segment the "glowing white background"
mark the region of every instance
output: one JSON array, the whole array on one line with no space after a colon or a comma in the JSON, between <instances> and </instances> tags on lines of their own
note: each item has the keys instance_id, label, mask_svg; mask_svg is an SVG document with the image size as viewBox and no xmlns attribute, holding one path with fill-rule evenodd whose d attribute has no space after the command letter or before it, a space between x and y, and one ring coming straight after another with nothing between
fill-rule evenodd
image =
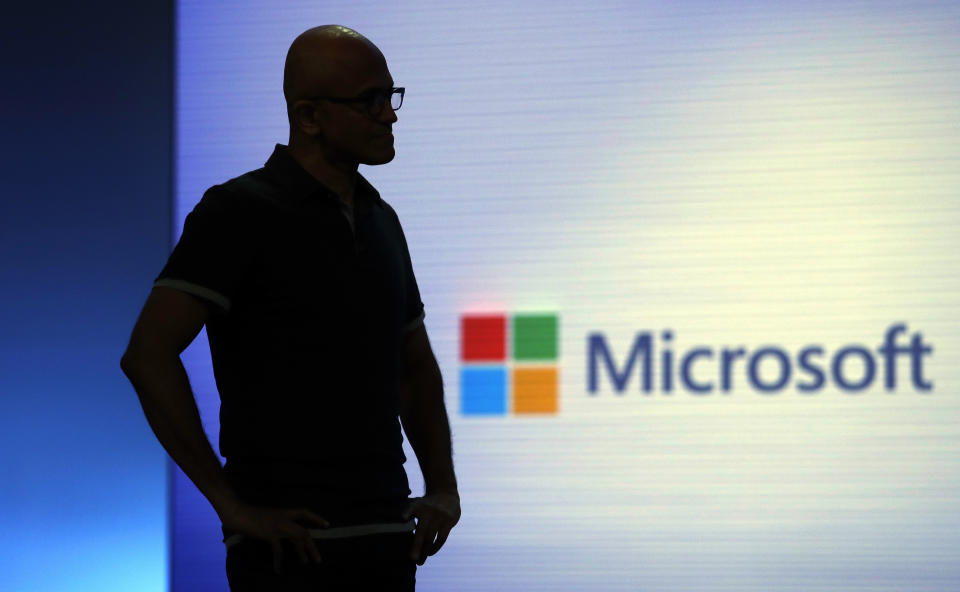
<instances>
[{"instance_id":1,"label":"glowing white background","mask_svg":"<svg viewBox=\"0 0 960 592\"><path fill-rule=\"evenodd\" d=\"M177 204L180 221L208 186L262 165L276 142L287 142L281 87L283 57L292 38L311 25L336 22L357 28L380 46L407 98L395 127L398 157L388 166L361 169L401 215L427 311L427 324L445 379L465 515L445 548L418 573L419 589L496 590L953 590L960 584L960 487L957 369L960 188L960 9L948 3L592 2L372 3L180 2L178 10ZM887 326L902 320L936 348L925 369L936 385L932 395L913 392L902 364L897 394L883 393L880 369L873 388L855 396L828 388L811 397L789 389L770 397L745 388L742 372L730 396L640 395L635 378L627 395L586 394L586 335L603 331L621 360L637 330L674 329L677 352L697 345L798 348L813 342L832 350L853 343L877 348ZM458 400L458 318L464 311L558 311L561 329L561 412L555 417L462 418ZM217 402L203 339L185 357L214 443ZM415 462L407 464L415 495L421 488Z\"/></svg>"}]
</instances>

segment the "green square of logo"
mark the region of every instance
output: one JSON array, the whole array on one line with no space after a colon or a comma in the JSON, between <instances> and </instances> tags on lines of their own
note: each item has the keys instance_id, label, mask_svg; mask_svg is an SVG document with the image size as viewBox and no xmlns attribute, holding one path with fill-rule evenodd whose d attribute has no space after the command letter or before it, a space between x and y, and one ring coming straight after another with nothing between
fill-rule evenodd
<instances>
[{"instance_id":1,"label":"green square of logo","mask_svg":"<svg viewBox=\"0 0 960 592\"><path fill-rule=\"evenodd\" d=\"M558 318L556 314L515 314L512 319L512 337L513 359L520 361L545 360L556 360L558 356Z\"/></svg>"}]
</instances>

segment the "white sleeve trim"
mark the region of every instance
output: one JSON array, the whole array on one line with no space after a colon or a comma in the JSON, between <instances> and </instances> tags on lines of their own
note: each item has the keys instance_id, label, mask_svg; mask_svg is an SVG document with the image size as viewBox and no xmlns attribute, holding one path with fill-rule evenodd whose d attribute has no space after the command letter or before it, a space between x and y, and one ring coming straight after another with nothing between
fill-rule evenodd
<instances>
[{"instance_id":1,"label":"white sleeve trim","mask_svg":"<svg viewBox=\"0 0 960 592\"><path fill-rule=\"evenodd\" d=\"M182 280L170 278L163 278L158 280L154 283L154 287L169 287L210 301L216 304L226 311L229 311L231 304L230 300L221 294L211 289Z\"/></svg>"},{"instance_id":2,"label":"white sleeve trim","mask_svg":"<svg viewBox=\"0 0 960 592\"><path fill-rule=\"evenodd\" d=\"M415 318L408 322L403 328L404 333L407 333L416 329L423 324L425 316L425 312L422 308L420 314Z\"/></svg>"}]
</instances>

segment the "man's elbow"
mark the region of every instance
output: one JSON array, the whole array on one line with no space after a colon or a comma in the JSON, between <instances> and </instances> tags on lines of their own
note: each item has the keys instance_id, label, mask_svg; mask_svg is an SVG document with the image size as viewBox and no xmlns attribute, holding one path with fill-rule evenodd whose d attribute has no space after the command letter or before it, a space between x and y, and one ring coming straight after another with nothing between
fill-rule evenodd
<instances>
[{"instance_id":1,"label":"man's elbow","mask_svg":"<svg viewBox=\"0 0 960 592\"><path fill-rule=\"evenodd\" d=\"M142 374L150 369L171 361L175 358L179 359L179 354L141 348L129 347L120 358L120 366L122 371L129 379Z\"/></svg>"},{"instance_id":2,"label":"man's elbow","mask_svg":"<svg viewBox=\"0 0 960 592\"><path fill-rule=\"evenodd\" d=\"M404 381L401 385L399 401L399 415L402 423L407 424L414 412L415 406L414 395L415 389L408 381Z\"/></svg>"},{"instance_id":3,"label":"man's elbow","mask_svg":"<svg viewBox=\"0 0 960 592\"><path fill-rule=\"evenodd\" d=\"M120 367L122 371L128 378L132 378L141 372L143 368L149 365L149 364L145 362L143 356L128 348L121 357L120 362Z\"/></svg>"},{"instance_id":4,"label":"man's elbow","mask_svg":"<svg viewBox=\"0 0 960 592\"><path fill-rule=\"evenodd\" d=\"M120 361L120 366L122 371L127 375L135 362L134 357L129 347L128 347L121 356Z\"/></svg>"}]
</instances>

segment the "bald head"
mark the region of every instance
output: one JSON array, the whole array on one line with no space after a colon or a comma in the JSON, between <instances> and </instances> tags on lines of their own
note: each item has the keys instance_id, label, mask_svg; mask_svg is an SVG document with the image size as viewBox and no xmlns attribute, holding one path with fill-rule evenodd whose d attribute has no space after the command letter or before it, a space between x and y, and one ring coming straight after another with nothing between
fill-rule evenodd
<instances>
[{"instance_id":1,"label":"bald head","mask_svg":"<svg viewBox=\"0 0 960 592\"><path fill-rule=\"evenodd\" d=\"M385 66L385 58L378 48L368 39L354 30L340 25L324 25L304 31L291 44L285 61L283 89L288 108L298 100L319 96L349 96L358 89L351 88L355 82L350 75L359 71L367 71L372 67Z\"/></svg>"},{"instance_id":2,"label":"bald head","mask_svg":"<svg viewBox=\"0 0 960 592\"><path fill-rule=\"evenodd\" d=\"M338 25L326 25L307 30L293 41L287 55L284 72L284 91L290 128L290 149L302 162L312 159L316 167L326 166L355 171L358 164L384 164L394 157L392 125L397 119L394 109L382 99L391 97L394 82L382 53L372 42L354 30Z\"/></svg>"}]
</instances>

